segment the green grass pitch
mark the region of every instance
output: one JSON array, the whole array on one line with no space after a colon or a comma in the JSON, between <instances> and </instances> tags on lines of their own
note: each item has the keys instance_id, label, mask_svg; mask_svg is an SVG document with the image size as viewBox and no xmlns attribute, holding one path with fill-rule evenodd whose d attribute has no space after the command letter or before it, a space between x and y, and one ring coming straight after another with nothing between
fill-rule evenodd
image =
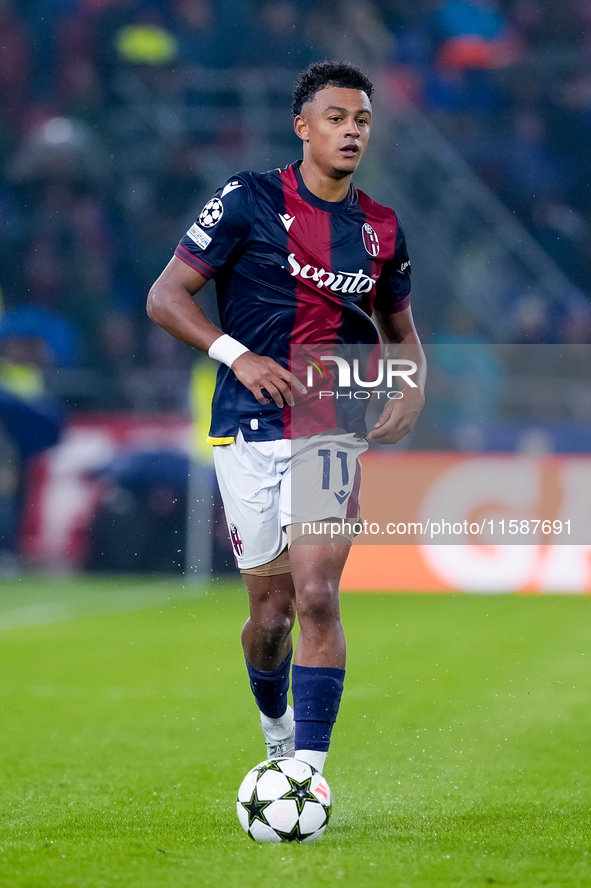
<instances>
[{"instance_id":1,"label":"green grass pitch","mask_svg":"<svg viewBox=\"0 0 591 888\"><path fill-rule=\"evenodd\" d=\"M336 800L326 836L314 846L258 846L243 834L235 814L235 792L245 772L265 755L237 637L246 613L246 600L237 583L216 582L207 587L184 587L179 580L45 579L0 582L0 885L12 888L184 888L190 886L389 886L423 888L478 886L582 886L591 884L589 853L591 785L590 752L591 736L589 599L579 597L343 595L342 607L349 649L346 691L325 772Z\"/></svg>"}]
</instances>

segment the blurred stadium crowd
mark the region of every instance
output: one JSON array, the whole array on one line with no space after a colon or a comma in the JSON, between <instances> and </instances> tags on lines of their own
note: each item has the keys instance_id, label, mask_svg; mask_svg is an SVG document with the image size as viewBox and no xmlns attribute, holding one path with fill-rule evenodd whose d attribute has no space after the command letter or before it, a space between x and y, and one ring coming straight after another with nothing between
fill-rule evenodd
<instances>
[{"instance_id":1,"label":"blurred stadium crowd","mask_svg":"<svg viewBox=\"0 0 591 888\"><path fill-rule=\"evenodd\" d=\"M14 364L39 370L52 389L80 409L178 410L184 408L191 353L146 321L145 295L186 227L217 184L242 161L255 162L259 129L273 126L257 116L257 90L277 83L283 163L298 156L284 97L296 72L312 60L334 55L358 63L380 79L392 104L417 106L430 116L478 175L496 193L577 286L588 293L591 282L590 132L591 128L591 4L583 0L301 0L0 0L0 160L4 174L0 190L0 282L3 314L0 324L0 376ZM514 342L591 342L591 317L577 307L558 331L546 322L543 305L531 304L527 333L515 329ZM277 164L277 154L269 151L257 161L260 169ZM238 92L250 89L252 103L245 117Z\"/></svg>"}]
</instances>

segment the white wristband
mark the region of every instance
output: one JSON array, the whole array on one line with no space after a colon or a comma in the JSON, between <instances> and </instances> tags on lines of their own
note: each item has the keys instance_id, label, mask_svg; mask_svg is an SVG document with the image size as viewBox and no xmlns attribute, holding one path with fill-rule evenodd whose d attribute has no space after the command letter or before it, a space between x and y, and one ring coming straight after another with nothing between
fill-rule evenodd
<instances>
[{"instance_id":1,"label":"white wristband","mask_svg":"<svg viewBox=\"0 0 591 888\"><path fill-rule=\"evenodd\" d=\"M238 341L226 334L222 334L211 346L208 351L208 355L212 358L231 367L234 361L249 350L248 348Z\"/></svg>"}]
</instances>

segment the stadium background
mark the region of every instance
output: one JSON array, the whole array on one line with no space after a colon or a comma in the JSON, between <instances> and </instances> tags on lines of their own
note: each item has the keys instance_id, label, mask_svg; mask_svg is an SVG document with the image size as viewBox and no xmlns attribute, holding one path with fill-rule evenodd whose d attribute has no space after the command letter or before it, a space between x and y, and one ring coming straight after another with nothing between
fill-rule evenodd
<instances>
[{"instance_id":1,"label":"stadium background","mask_svg":"<svg viewBox=\"0 0 591 888\"><path fill-rule=\"evenodd\" d=\"M376 125L360 177L369 192L399 209L413 254L417 324L430 352L430 397L416 434L397 449L372 452L365 475L368 486L383 461L377 507L395 500L397 478L432 482L430 502L450 489L453 466L478 498L496 485L507 515L543 504L588 526L590 421L589 374L589 4L582 0L315 2L80 0L0 0L0 417L0 673L0 885L12 888L169 888L258 885L453 888L494 885L574 888L591 883L589 860L590 737L588 598L574 595L342 595L348 646L347 684L326 772L336 801L331 824L318 846L258 846L247 840L235 816L236 788L264 751L237 637L248 607L239 578L231 573L219 505L209 514L211 476L200 428L192 429L190 402L202 426L211 366L175 343L144 318L145 293L193 217L226 175L241 167L268 168L299 156L287 103L293 77L309 59L336 54L365 65L378 84ZM358 546L347 583L352 588L486 591L589 591L588 547L534 545L464 550L395 546ZM184 546L188 453L195 502L203 505ZM189 583L180 573L187 555L194 575L214 556L215 581Z\"/></svg>"},{"instance_id":2,"label":"stadium background","mask_svg":"<svg viewBox=\"0 0 591 888\"><path fill-rule=\"evenodd\" d=\"M589 150L591 119L590 6L581 2L419 0L415 2L244 2L196 0L1 0L0 5L0 155L3 177L0 193L0 414L4 420L0 445L0 568L6 577L34 570L208 573L234 569L201 438L211 368L145 318L145 295L179 239L216 187L236 169L281 166L300 155L292 130L288 99L295 74L312 59L344 57L365 67L377 85L375 130L357 182L375 197L396 207L405 227L414 266L414 310L420 335L429 348L430 378L427 407L414 435L385 454L369 454L385 477L397 478L418 454L457 454L469 473L476 459L486 479L499 452L531 461L540 490L501 508L520 518L538 514L545 484L558 486L555 515L578 509L585 524L591 409L587 383L591 343ZM344 582L351 589L590 590L588 548L549 547L530 539L531 545L453 554L458 570L445 572L441 558L402 546L359 547ZM188 508L186 479L190 461L193 467ZM186 544L186 511L193 519Z\"/></svg>"}]
</instances>

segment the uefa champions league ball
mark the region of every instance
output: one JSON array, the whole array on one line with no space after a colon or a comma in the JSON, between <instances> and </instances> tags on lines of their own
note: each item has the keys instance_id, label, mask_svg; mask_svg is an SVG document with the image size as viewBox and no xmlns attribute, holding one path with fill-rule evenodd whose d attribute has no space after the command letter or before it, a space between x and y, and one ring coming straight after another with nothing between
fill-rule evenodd
<instances>
[{"instance_id":1,"label":"uefa champions league ball","mask_svg":"<svg viewBox=\"0 0 591 888\"><path fill-rule=\"evenodd\" d=\"M247 773L238 791L237 811L240 822L246 833L257 842L295 842L308 843L315 842L323 833L330 818L332 799L330 788L321 773L307 763L291 758L281 758L261 762Z\"/></svg>"}]
</instances>

